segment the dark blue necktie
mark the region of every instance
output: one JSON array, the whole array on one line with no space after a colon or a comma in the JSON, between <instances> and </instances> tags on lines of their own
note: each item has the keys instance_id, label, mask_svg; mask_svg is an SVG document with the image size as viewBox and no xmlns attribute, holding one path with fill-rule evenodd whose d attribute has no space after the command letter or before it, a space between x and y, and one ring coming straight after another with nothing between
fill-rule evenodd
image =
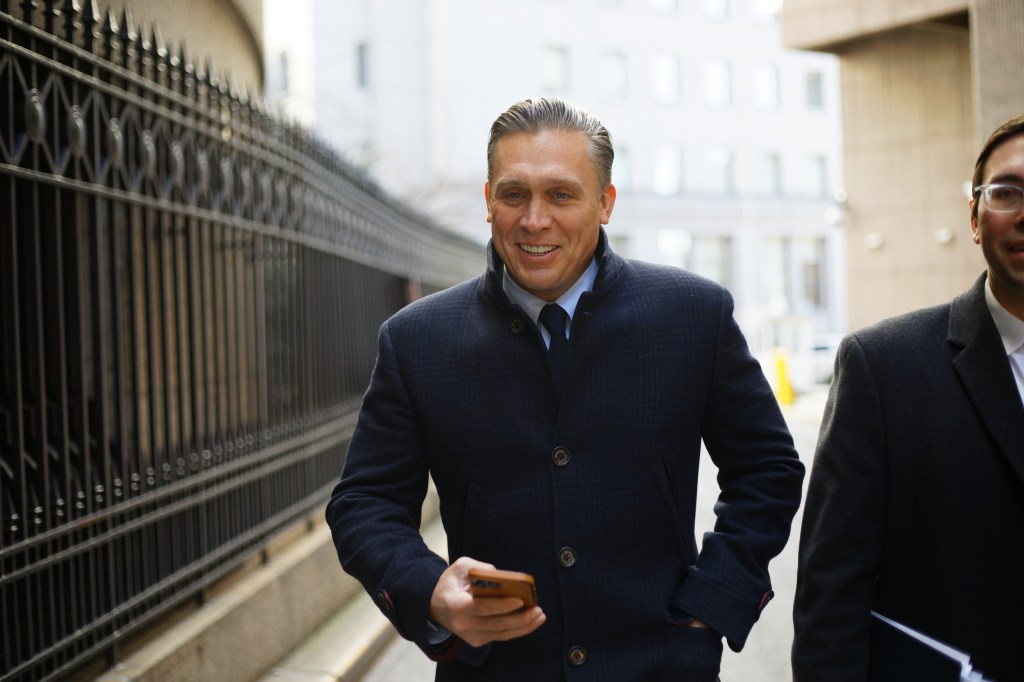
<instances>
[{"instance_id":1,"label":"dark blue necktie","mask_svg":"<svg viewBox=\"0 0 1024 682\"><path fill-rule=\"evenodd\" d=\"M542 310L539 317L540 321L548 331L551 337L548 352L556 393L560 396L563 388L567 362L567 339L565 334L567 314L558 304L548 304Z\"/></svg>"}]
</instances>

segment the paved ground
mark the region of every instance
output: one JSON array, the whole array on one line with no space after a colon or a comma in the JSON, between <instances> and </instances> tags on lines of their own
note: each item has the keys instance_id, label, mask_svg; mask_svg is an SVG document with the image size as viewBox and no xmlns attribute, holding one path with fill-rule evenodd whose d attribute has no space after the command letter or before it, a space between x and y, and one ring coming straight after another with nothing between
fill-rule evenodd
<instances>
[{"instance_id":1,"label":"paved ground","mask_svg":"<svg viewBox=\"0 0 1024 682\"><path fill-rule=\"evenodd\" d=\"M725 682L790 682L789 651L793 635L791 615L794 593L801 510L797 515L789 544L770 566L776 596L754 628L742 653L737 654L725 647L721 678ZM362 682L428 682L434 680L434 665L413 644L397 638L382 653ZM786 416L800 456L808 468L813 454L825 396L822 391L799 399L796 404L785 409ZM717 493L714 467L705 454L701 469L701 481L698 497L698 541L704 531L713 528L714 518L712 506Z\"/></svg>"}]
</instances>

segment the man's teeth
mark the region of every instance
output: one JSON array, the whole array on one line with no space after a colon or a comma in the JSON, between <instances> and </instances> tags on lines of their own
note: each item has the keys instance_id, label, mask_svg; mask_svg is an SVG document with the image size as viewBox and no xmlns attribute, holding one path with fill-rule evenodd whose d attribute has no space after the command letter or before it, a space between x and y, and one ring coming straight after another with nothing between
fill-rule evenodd
<instances>
[{"instance_id":1,"label":"man's teeth","mask_svg":"<svg viewBox=\"0 0 1024 682\"><path fill-rule=\"evenodd\" d=\"M548 253L554 250L557 247L551 246L536 246L520 244L520 248L528 253L536 255L540 255Z\"/></svg>"}]
</instances>

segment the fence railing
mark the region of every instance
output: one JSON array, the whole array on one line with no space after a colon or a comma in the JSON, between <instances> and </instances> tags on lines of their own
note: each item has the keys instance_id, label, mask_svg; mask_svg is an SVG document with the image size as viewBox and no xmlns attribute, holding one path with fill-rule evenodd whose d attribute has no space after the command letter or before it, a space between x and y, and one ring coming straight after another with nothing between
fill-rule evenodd
<instances>
[{"instance_id":1,"label":"fence railing","mask_svg":"<svg viewBox=\"0 0 1024 682\"><path fill-rule=\"evenodd\" d=\"M52 679L99 655L114 656L120 639L202 590L264 547L277 531L318 510L339 472L343 453L373 361L377 326L419 290L437 290L480 272L483 250L436 228L430 221L390 199L361 173L303 131L283 124L187 55L162 45L157 31L138 31L128 16L98 15L93 3L0 0L0 522L0 681Z\"/></svg>"}]
</instances>

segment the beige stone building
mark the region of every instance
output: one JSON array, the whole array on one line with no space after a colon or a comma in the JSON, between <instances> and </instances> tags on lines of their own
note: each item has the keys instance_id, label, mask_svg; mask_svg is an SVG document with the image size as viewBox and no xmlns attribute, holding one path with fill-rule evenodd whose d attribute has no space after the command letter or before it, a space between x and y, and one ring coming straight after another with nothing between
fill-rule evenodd
<instances>
[{"instance_id":1,"label":"beige stone building","mask_svg":"<svg viewBox=\"0 0 1024 682\"><path fill-rule=\"evenodd\" d=\"M97 7L105 15L109 7L117 21L121 20L123 10L127 7L135 28L146 36L151 36L154 25L159 27L160 36L175 50L184 42L187 53L193 61L205 66L210 59L218 76L230 74L232 83L252 96L261 94L264 80L263 59L263 0L124 0L98 0Z\"/></svg>"},{"instance_id":2,"label":"beige stone building","mask_svg":"<svg viewBox=\"0 0 1024 682\"><path fill-rule=\"evenodd\" d=\"M840 58L847 196L846 212L849 328L853 329L891 315L944 301L965 289L984 268L984 258L970 236L968 201L974 160L984 139L1003 120L1024 110L1024 70L1020 69L1024 48L1024 1L1008 0L785 0L783 7L783 40L786 46L832 52Z\"/></svg>"}]
</instances>

